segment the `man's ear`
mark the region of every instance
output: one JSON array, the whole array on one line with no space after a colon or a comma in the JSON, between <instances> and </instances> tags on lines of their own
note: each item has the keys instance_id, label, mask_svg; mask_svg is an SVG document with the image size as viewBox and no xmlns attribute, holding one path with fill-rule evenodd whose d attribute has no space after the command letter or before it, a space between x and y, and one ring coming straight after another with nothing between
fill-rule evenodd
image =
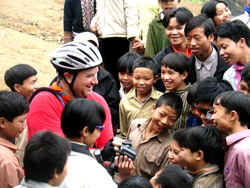
<instances>
[{"instance_id":1,"label":"man's ear","mask_svg":"<svg viewBox=\"0 0 250 188\"><path fill-rule=\"evenodd\" d=\"M239 120L239 116L237 112L234 110L230 112L231 116L230 115L230 119L234 121L238 121Z\"/></svg>"},{"instance_id":2,"label":"man's ear","mask_svg":"<svg viewBox=\"0 0 250 188\"><path fill-rule=\"evenodd\" d=\"M212 34L210 34L208 38L210 43L212 43L214 40L214 35Z\"/></svg>"},{"instance_id":3,"label":"man's ear","mask_svg":"<svg viewBox=\"0 0 250 188\"><path fill-rule=\"evenodd\" d=\"M155 75L154 78L154 83L157 81L158 77L158 75Z\"/></svg>"},{"instance_id":4,"label":"man's ear","mask_svg":"<svg viewBox=\"0 0 250 188\"><path fill-rule=\"evenodd\" d=\"M238 42L241 48L245 46L246 44L246 42L244 38L241 38Z\"/></svg>"},{"instance_id":5,"label":"man's ear","mask_svg":"<svg viewBox=\"0 0 250 188\"><path fill-rule=\"evenodd\" d=\"M18 84L14 84L14 91L18 93L20 93L20 86L22 85Z\"/></svg>"},{"instance_id":6,"label":"man's ear","mask_svg":"<svg viewBox=\"0 0 250 188\"><path fill-rule=\"evenodd\" d=\"M68 83L71 84L73 78L73 74L72 74L68 72L64 72L63 74Z\"/></svg>"},{"instance_id":7,"label":"man's ear","mask_svg":"<svg viewBox=\"0 0 250 188\"><path fill-rule=\"evenodd\" d=\"M200 161L204 159L204 154L202 150L198 150L197 153L196 160Z\"/></svg>"}]
</instances>

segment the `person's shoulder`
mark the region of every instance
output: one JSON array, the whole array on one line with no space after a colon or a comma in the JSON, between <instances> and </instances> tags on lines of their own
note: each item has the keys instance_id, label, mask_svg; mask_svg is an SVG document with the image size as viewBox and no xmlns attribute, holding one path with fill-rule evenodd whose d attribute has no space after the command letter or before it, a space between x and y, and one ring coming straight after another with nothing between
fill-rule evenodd
<instances>
[{"instance_id":1,"label":"person's shoulder","mask_svg":"<svg viewBox=\"0 0 250 188\"><path fill-rule=\"evenodd\" d=\"M87 99L96 101L97 102L105 102L106 103L105 99L99 94L93 91L92 90L91 94L86 97Z\"/></svg>"},{"instance_id":2,"label":"person's shoulder","mask_svg":"<svg viewBox=\"0 0 250 188\"><path fill-rule=\"evenodd\" d=\"M219 172L212 172L214 173L210 173L203 176L198 177L193 183L193 188L210 188L213 184L213 187L223 187L223 175Z\"/></svg>"}]
</instances>

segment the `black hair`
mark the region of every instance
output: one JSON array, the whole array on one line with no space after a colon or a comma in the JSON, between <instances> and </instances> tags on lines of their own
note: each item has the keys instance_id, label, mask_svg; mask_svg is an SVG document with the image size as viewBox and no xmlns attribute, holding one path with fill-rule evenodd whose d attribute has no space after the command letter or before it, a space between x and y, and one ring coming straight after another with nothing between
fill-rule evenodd
<instances>
[{"instance_id":1,"label":"black hair","mask_svg":"<svg viewBox=\"0 0 250 188\"><path fill-rule=\"evenodd\" d=\"M28 113L29 109L29 105L28 101L24 97L17 93L9 91L0 91L0 117L2 117L6 119L10 122L11 122L18 116Z\"/></svg>"},{"instance_id":2,"label":"black hair","mask_svg":"<svg viewBox=\"0 0 250 188\"><path fill-rule=\"evenodd\" d=\"M167 67L174 70L175 71L181 73L179 74L183 74L185 72L189 73L187 74L189 75L191 67L190 66L191 64L189 59L185 54L179 53L171 53L167 55L162 59L161 66L165 66L167 69ZM187 78L185 79L185 83L188 84L189 82Z\"/></svg>"},{"instance_id":3,"label":"black hair","mask_svg":"<svg viewBox=\"0 0 250 188\"><path fill-rule=\"evenodd\" d=\"M163 166L159 171L158 177L155 180L156 183L161 185L161 188L192 188L192 185L190 179L185 171L184 171L179 167L180 166L167 164L168 165Z\"/></svg>"},{"instance_id":4,"label":"black hair","mask_svg":"<svg viewBox=\"0 0 250 188\"><path fill-rule=\"evenodd\" d=\"M12 90L10 91L15 91L14 86L16 84L22 85L24 80L26 80L28 78L37 74L37 71L32 67L26 64L20 64L16 65L5 72L4 78L6 85Z\"/></svg>"},{"instance_id":5,"label":"black hair","mask_svg":"<svg viewBox=\"0 0 250 188\"><path fill-rule=\"evenodd\" d=\"M145 178L141 176L132 176L122 181L118 186L118 188L153 188L149 181Z\"/></svg>"},{"instance_id":6,"label":"black hair","mask_svg":"<svg viewBox=\"0 0 250 188\"><path fill-rule=\"evenodd\" d=\"M201 81L200 82L200 83L194 96L195 100L196 103L201 102L210 104L214 104L213 103L216 97L217 96L221 93L227 91L232 91L233 89L231 85L228 81L224 80L217 80L216 78L212 77L208 77Z\"/></svg>"},{"instance_id":7,"label":"black hair","mask_svg":"<svg viewBox=\"0 0 250 188\"><path fill-rule=\"evenodd\" d=\"M180 139L180 138L183 132L187 130L189 128L183 128L181 129L180 129L176 131L172 134L172 140L176 141L179 145Z\"/></svg>"},{"instance_id":8,"label":"black hair","mask_svg":"<svg viewBox=\"0 0 250 188\"><path fill-rule=\"evenodd\" d=\"M201 13L202 13L206 14L208 18L210 18L215 19L213 18L217 15L216 10L216 5L220 3L223 3L227 8L228 6L224 1L216 0L211 0L209 1L203 5L202 10L201 8Z\"/></svg>"},{"instance_id":9,"label":"black hair","mask_svg":"<svg viewBox=\"0 0 250 188\"><path fill-rule=\"evenodd\" d=\"M170 20L171 18L175 17L178 22L181 26L187 23L193 16L192 12L188 9L184 7L180 7L178 8L174 8L168 11L164 17L163 20L163 24L165 28L167 28Z\"/></svg>"},{"instance_id":10,"label":"black hair","mask_svg":"<svg viewBox=\"0 0 250 188\"><path fill-rule=\"evenodd\" d=\"M195 82L195 83L191 85L189 90L188 91L187 100L188 104L192 105L195 100L195 92L196 92L200 82L198 81Z\"/></svg>"},{"instance_id":11,"label":"black hair","mask_svg":"<svg viewBox=\"0 0 250 188\"><path fill-rule=\"evenodd\" d=\"M246 63L242 71L241 80L245 81L247 84L249 88L250 86L250 62L249 62L247 63Z\"/></svg>"},{"instance_id":12,"label":"black hair","mask_svg":"<svg viewBox=\"0 0 250 188\"><path fill-rule=\"evenodd\" d=\"M204 29L204 33L207 38L208 38L210 34L211 34L215 31L215 27L212 19L210 18L206 18L208 17L204 14L203 13L199 14L200 15L194 17L188 21L185 27L184 31L186 36L187 36L190 31L196 28L200 28L199 27Z\"/></svg>"},{"instance_id":13,"label":"black hair","mask_svg":"<svg viewBox=\"0 0 250 188\"><path fill-rule=\"evenodd\" d=\"M133 73L133 64L135 60L139 57L140 57L140 55L136 53L130 53L128 52L126 53L118 59L117 65L118 71L119 72L126 72L128 68L129 73Z\"/></svg>"},{"instance_id":14,"label":"black hair","mask_svg":"<svg viewBox=\"0 0 250 188\"><path fill-rule=\"evenodd\" d=\"M70 150L70 145L67 139L60 136L47 130L48 131L41 131L36 133L29 141L25 149L24 159L25 181L32 180L48 183L53 177L54 173L56 169L57 174L61 174L67 161Z\"/></svg>"},{"instance_id":15,"label":"black hair","mask_svg":"<svg viewBox=\"0 0 250 188\"><path fill-rule=\"evenodd\" d=\"M226 112L228 113L232 111L236 111L239 116L239 122L240 122L242 126L250 124L250 118L249 120L250 114L250 97L241 92L237 91L226 91L228 92L224 92L217 96L214 103L217 105L220 104L225 108L226 108ZM219 98L219 102L218 104L218 100Z\"/></svg>"},{"instance_id":16,"label":"black hair","mask_svg":"<svg viewBox=\"0 0 250 188\"><path fill-rule=\"evenodd\" d=\"M229 22L225 22L223 23L218 27L214 33L215 40L217 40L218 37L225 38L227 38L235 42L236 43L242 38L244 38L248 47L250 47L250 31L247 25L240 20L236 20Z\"/></svg>"},{"instance_id":17,"label":"black hair","mask_svg":"<svg viewBox=\"0 0 250 188\"><path fill-rule=\"evenodd\" d=\"M182 147L190 149L192 153L196 152L200 150L203 152L204 156L204 161L208 163L220 165L223 160L223 148L222 137L220 132L216 127L212 126L196 126L198 127L193 127L188 129L181 134L179 145Z\"/></svg>"},{"instance_id":18,"label":"black hair","mask_svg":"<svg viewBox=\"0 0 250 188\"><path fill-rule=\"evenodd\" d=\"M106 117L105 115L105 111L102 105L99 103L92 100L82 98L80 99L73 99L68 102L65 106L62 112L61 119L61 127L63 132L66 136L68 138L81 137L80 132L84 127L88 127L88 131L91 133L95 132L94 131L96 126L102 126L104 122Z\"/></svg>"},{"instance_id":19,"label":"black hair","mask_svg":"<svg viewBox=\"0 0 250 188\"><path fill-rule=\"evenodd\" d=\"M133 71L137 68L146 68L151 69L154 75L156 75L157 71L157 66L155 65L157 65L155 61L152 57L142 56L141 56L135 60L133 66Z\"/></svg>"},{"instance_id":20,"label":"black hair","mask_svg":"<svg viewBox=\"0 0 250 188\"><path fill-rule=\"evenodd\" d=\"M172 92L168 92L170 93L165 93L162 95L160 97L157 101L155 107L156 108L157 108L163 105L168 106L169 106L175 110L177 113L179 118L179 116L180 116L182 112L182 108L183 104L182 99L176 94Z\"/></svg>"}]
</instances>

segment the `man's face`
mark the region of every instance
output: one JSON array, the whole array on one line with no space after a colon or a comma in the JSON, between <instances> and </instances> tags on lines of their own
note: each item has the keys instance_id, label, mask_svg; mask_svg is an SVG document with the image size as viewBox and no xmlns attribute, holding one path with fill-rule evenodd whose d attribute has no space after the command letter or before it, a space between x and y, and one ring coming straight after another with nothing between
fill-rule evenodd
<instances>
[{"instance_id":1,"label":"man's face","mask_svg":"<svg viewBox=\"0 0 250 188\"><path fill-rule=\"evenodd\" d=\"M179 154L183 162L183 166L184 170L189 170L193 171L197 170L197 164L196 162L197 152L192 153L190 149L188 148L186 148L182 147L180 152Z\"/></svg>"},{"instance_id":2,"label":"man's face","mask_svg":"<svg viewBox=\"0 0 250 188\"><path fill-rule=\"evenodd\" d=\"M242 54L241 52L242 50L240 46L240 42L235 43L234 41L229 39L230 38L224 38L218 37L217 39L217 43L220 49L220 54L223 59L224 59L227 64L231 65L239 61Z\"/></svg>"},{"instance_id":3,"label":"man's face","mask_svg":"<svg viewBox=\"0 0 250 188\"><path fill-rule=\"evenodd\" d=\"M98 68L99 67L95 67L87 70L84 70L78 73L73 85L73 87L75 94L78 98L82 98L86 97L91 94L93 87L93 86L98 84L97 76ZM71 82L73 78L73 76L72 75Z\"/></svg>"},{"instance_id":4,"label":"man's face","mask_svg":"<svg viewBox=\"0 0 250 188\"><path fill-rule=\"evenodd\" d=\"M204 59L206 60L209 56L211 53L212 47L211 49L211 44L213 41L213 35L210 35L207 39L207 37L204 32L204 28L202 27L199 27L195 28L186 34L186 38L189 46L192 51L198 58L198 59L202 61Z\"/></svg>"},{"instance_id":5,"label":"man's face","mask_svg":"<svg viewBox=\"0 0 250 188\"><path fill-rule=\"evenodd\" d=\"M21 85L17 84L17 86L15 88L15 92L16 92L23 96L29 101L32 95L35 91L37 88L38 90L38 85L37 81L38 79L36 75L32 76L23 81L23 84Z\"/></svg>"},{"instance_id":6,"label":"man's face","mask_svg":"<svg viewBox=\"0 0 250 188\"><path fill-rule=\"evenodd\" d=\"M231 134L232 130L232 127L230 125L230 119L231 113L227 113L226 108L221 105L219 99L218 99L216 103L213 105L214 111L214 112L211 118L213 122L213 126L217 127L221 133L224 133L228 135Z\"/></svg>"}]
</instances>

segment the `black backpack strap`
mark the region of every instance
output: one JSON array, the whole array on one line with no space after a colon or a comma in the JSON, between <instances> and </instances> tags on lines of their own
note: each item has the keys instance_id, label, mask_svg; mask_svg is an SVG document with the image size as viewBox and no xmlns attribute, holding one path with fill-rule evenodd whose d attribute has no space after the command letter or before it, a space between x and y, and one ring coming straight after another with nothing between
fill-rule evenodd
<instances>
[{"instance_id":1,"label":"black backpack strap","mask_svg":"<svg viewBox=\"0 0 250 188\"><path fill-rule=\"evenodd\" d=\"M56 91L50 88L46 87L43 87L39 88L35 91L31 97L29 102L31 103L31 102L35 96L39 93L43 91L46 91L51 93L57 97L59 101L63 104L64 107L65 105L65 103L60 96Z\"/></svg>"}]
</instances>

